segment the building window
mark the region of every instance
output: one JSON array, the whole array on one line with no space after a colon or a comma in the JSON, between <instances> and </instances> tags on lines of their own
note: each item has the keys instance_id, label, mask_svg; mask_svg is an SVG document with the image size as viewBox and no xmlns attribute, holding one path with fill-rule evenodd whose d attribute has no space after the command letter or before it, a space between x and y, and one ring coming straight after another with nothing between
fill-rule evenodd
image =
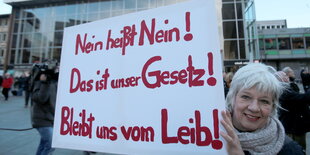
<instances>
[{"instance_id":1,"label":"building window","mask_svg":"<svg viewBox=\"0 0 310 155\"><path fill-rule=\"evenodd\" d=\"M259 48L260 50L264 50L264 40L263 39L259 39Z\"/></svg>"},{"instance_id":2,"label":"building window","mask_svg":"<svg viewBox=\"0 0 310 155\"><path fill-rule=\"evenodd\" d=\"M280 50L292 49L291 48L290 43L290 38L278 38L278 45Z\"/></svg>"},{"instance_id":3,"label":"building window","mask_svg":"<svg viewBox=\"0 0 310 155\"><path fill-rule=\"evenodd\" d=\"M262 29L265 29L265 26L262 26Z\"/></svg>"},{"instance_id":4,"label":"building window","mask_svg":"<svg viewBox=\"0 0 310 155\"><path fill-rule=\"evenodd\" d=\"M228 19L235 19L235 12L234 5L233 3L231 4L223 4L222 12L222 16L223 20Z\"/></svg>"},{"instance_id":5,"label":"building window","mask_svg":"<svg viewBox=\"0 0 310 155\"><path fill-rule=\"evenodd\" d=\"M310 49L310 37L306 37L305 40L306 38L306 49Z\"/></svg>"},{"instance_id":6,"label":"building window","mask_svg":"<svg viewBox=\"0 0 310 155\"><path fill-rule=\"evenodd\" d=\"M0 40L1 42L5 42L6 40L6 34L4 33L0 33Z\"/></svg>"},{"instance_id":7,"label":"building window","mask_svg":"<svg viewBox=\"0 0 310 155\"><path fill-rule=\"evenodd\" d=\"M272 50L277 49L276 46L277 48L276 43L276 39L270 38L266 39L265 40L265 49L268 50Z\"/></svg>"},{"instance_id":8,"label":"building window","mask_svg":"<svg viewBox=\"0 0 310 155\"><path fill-rule=\"evenodd\" d=\"M29 62L30 54L30 49L23 49L22 58L22 63L31 63Z\"/></svg>"},{"instance_id":9,"label":"building window","mask_svg":"<svg viewBox=\"0 0 310 155\"><path fill-rule=\"evenodd\" d=\"M15 62L15 53L16 51L15 50L11 50L10 64L14 64Z\"/></svg>"},{"instance_id":10,"label":"building window","mask_svg":"<svg viewBox=\"0 0 310 155\"><path fill-rule=\"evenodd\" d=\"M238 37L240 38L244 38L244 30L243 21L238 21Z\"/></svg>"},{"instance_id":11,"label":"building window","mask_svg":"<svg viewBox=\"0 0 310 155\"><path fill-rule=\"evenodd\" d=\"M273 25L270 27L273 29L276 27Z\"/></svg>"},{"instance_id":12,"label":"building window","mask_svg":"<svg viewBox=\"0 0 310 155\"><path fill-rule=\"evenodd\" d=\"M277 25L277 28L280 29L280 25Z\"/></svg>"},{"instance_id":13,"label":"building window","mask_svg":"<svg viewBox=\"0 0 310 155\"><path fill-rule=\"evenodd\" d=\"M237 38L236 22L234 21L229 21L227 22L223 22L223 27L224 39L228 39L229 37L229 39L233 38Z\"/></svg>"},{"instance_id":14,"label":"building window","mask_svg":"<svg viewBox=\"0 0 310 155\"><path fill-rule=\"evenodd\" d=\"M237 19L243 19L243 17L242 4L240 3L236 3L237 17Z\"/></svg>"},{"instance_id":15,"label":"building window","mask_svg":"<svg viewBox=\"0 0 310 155\"><path fill-rule=\"evenodd\" d=\"M4 55L4 49L1 49L0 52L0 57L3 57Z\"/></svg>"},{"instance_id":16,"label":"building window","mask_svg":"<svg viewBox=\"0 0 310 155\"><path fill-rule=\"evenodd\" d=\"M228 40L224 41L224 59L238 59L238 44L237 46L238 42L235 40Z\"/></svg>"},{"instance_id":17,"label":"building window","mask_svg":"<svg viewBox=\"0 0 310 155\"><path fill-rule=\"evenodd\" d=\"M267 29L270 29L270 26L267 26Z\"/></svg>"},{"instance_id":18,"label":"building window","mask_svg":"<svg viewBox=\"0 0 310 155\"><path fill-rule=\"evenodd\" d=\"M303 49L304 47L303 38L301 37L295 37L297 38L292 38L293 48L294 49Z\"/></svg>"},{"instance_id":19,"label":"building window","mask_svg":"<svg viewBox=\"0 0 310 155\"><path fill-rule=\"evenodd\" d=\"M243 40L239 40L239 47L240 51L239 49L240 53L240 59L246 59L245 45L245 41Z\"/></svg>"},{"instance_id":20,"label":"building window","mask_svg":"<svg viewBox=\"0 0 310 155\"><path fill-rule=\"evenodd\" d=\"M234 0L222 0L222 2L234 2Z\"/></svg>"}]
</instances>

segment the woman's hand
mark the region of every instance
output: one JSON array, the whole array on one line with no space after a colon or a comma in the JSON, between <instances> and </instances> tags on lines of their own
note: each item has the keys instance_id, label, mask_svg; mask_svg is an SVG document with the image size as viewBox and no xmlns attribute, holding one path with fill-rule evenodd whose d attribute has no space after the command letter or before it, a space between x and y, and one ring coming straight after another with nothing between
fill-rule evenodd
<instances>
[{"instance_id":1,"label":"woman's hand","mask_svg":"<svg viewBox=\"0 0 310 155\"><path fill-rule=\"evenodd\" d=\"M240 142L237 135L234 130L234 127L232 123L232 120L230 112L226 111L223 111L221 112L223 119L222 121L221 119L221 123L226 130L227 133L221 131L220 133L223 138L227 141L227 151L229 155L244 155L244 153L241 146Z\"/></svg>"}]
</instances>

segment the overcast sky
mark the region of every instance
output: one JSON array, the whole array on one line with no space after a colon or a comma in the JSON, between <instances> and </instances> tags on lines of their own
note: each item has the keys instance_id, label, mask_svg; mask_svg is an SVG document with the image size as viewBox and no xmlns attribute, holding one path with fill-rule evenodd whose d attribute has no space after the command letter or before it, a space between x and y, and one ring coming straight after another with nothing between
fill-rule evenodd
<instances>
[{"instance_id":1,"label":"overcast sky","mask_svg":"<svg viewBox=\"0 0 310 155\"><path fill-rule=\"evenodd\" d=\"M258 20L271 20L286 19L289 28L308 27L310 27L310 0L255 0L256 18Z\"/></svg>"}]
</instances>

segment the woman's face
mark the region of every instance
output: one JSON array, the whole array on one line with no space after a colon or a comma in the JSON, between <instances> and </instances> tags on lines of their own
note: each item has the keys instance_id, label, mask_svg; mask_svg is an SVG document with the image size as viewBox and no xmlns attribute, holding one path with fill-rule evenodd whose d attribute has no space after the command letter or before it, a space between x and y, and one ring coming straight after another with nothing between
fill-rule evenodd
<instances>
[{"instance_id":1,"label":"woman's face","mask_svg":"<svg viewBox=\"0 0 310 155\"><path fill-rule=\"evenodd\" d=\"M233 124L238 130L243 131L254 131L263 127L267 124L269 117L272 112L273 108L273 102L271 94L264 93L257 91L255 87L254 88L241 90L236 95L233 107L232 120Z\"/></svg>"}]
</instances>

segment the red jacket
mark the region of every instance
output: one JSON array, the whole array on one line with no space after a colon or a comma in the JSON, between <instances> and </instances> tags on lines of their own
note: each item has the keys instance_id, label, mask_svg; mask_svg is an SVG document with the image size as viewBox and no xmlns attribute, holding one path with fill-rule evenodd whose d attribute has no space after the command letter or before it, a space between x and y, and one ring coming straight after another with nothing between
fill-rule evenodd
<instances>
[{"instance_id":1,"label":"red jacket","mask_svg":"<svg viewBox=\"0 0 310 155\"><path fill-rule=\"evenodd\" d=\"M11 88L11 87L13 83L13 78L11 77L7 78L4 78L2 83L2 87L5 88Z\"/></svg>"}]
</instances>

